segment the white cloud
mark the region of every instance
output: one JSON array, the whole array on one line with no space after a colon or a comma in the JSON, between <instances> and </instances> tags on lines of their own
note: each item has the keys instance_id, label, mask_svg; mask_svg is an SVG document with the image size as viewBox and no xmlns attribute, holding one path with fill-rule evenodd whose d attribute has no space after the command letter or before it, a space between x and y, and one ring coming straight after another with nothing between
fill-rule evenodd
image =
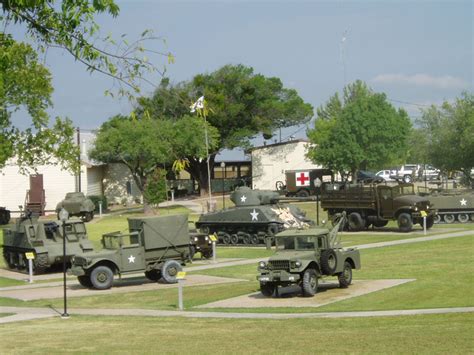
<instances>
[{"instance_id":1,"label":"white cloud","mask_svg":"<svg viewBox=\"0 0 474 355\"><path fill-rule=\"evenodd\" d=\"M438 76L438 77L425 74L403 75L405 74L381 74L372 79L372 82L376 83L389 84L400 84L404 85L427 86L444 89L459 89L466 88L468 85L466 81L462 79L447 75L445 76Z\"/></svg>"}]
</instances>

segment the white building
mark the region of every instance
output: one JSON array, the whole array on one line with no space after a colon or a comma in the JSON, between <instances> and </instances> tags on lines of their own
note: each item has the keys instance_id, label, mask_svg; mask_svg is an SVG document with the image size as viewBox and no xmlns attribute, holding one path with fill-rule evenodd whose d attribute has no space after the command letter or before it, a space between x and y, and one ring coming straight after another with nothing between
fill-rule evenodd
<instances>
[{"instance_id":1,"label":"white building","mask_svg":"<svg viewBox=\"0 0 474 355\"><path fill-rule=\"evenodd\" d=\"M292 141L278 143L256 147L251 149L252 170L252 181L254 189L267 189L274 190L277 181L285 182L285 170L312 169L318 169L322 167L313 163L305 156L306 152L306 146L310 144L307 140L294 140Z\"/></svg>"}]
</instances>

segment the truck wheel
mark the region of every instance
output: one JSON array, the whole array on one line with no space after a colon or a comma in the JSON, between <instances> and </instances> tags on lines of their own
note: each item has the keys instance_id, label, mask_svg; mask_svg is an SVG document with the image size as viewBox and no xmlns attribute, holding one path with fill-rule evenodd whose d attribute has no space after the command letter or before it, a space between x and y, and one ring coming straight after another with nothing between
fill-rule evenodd
<instances>
[{"instance_id":1,"label":"truck wheel","mask_svg":"<svg viewBox=\"0 0 474 355\"><path fill-rule=\"evenodd\" d=\"M428 229L432 228L435 222L434 217L435 216L428 216L430 217L426 217L426 228ZM421 224L423 227L423 222Z\"/></svg>"},{"instance_id":2,"label":"truck wheel","mask_svg":"<svg viewBox=\"0 0 474 355\"><path fill-rule=\"evenodd\" d=\"M403 232L407 232L411 231L413 224L412 218L410 214L403 212L405 213L401 213L398 217L398 226L400 231Z\"/></svg>"},{"instance_id":3,"label":"truck wheel","mask_svg":"<svg viewBox=\"0 0 474 355\"><path fill-rule=\"evenodd\" d=\"M89 275L81 275L83 276L78 276L78 281L83 287L90 288L93 286L90 278Z\"/></svg>"},{"instance_id":4,"label":"truck wheel","mask_svg":"<svg viewBox=\"0 0 474 355\"><path fill-rule=\"evenodd\" d=\"M411 183L412 181L412 176L407 174L408 175L404 175L403 180L405 183Z\"/></svg>"},{"instance_id":5,"label":"truck wheel","mask_svg":"<svg viewBox=\"0 0 474 355\"><path fill-rule=\"evenodd\" d=\"M458 215L458 219L460 223L467 223L469 220L469 215L467 213L463 213Z\"/></svg>"},{"instance_id":6,"label":"truck wheel","mask_svg":"<svg viewBox=\"0 0 474 355\"><path fill-rule=\"evenodd\" d=\"M444 215L444 221L448 224L450 224L454 222L455 220L455 216L452 214L448 214Z\"/></svg>"},{"instance_id":7,"label":"truck wheel","mask_svg":"<svg viewBox=\"0 0 474 355\"><path fill-rule=\"evenodd\" d=\"M325 249L321 254L321 267L324 274L329 275L333 275L337 267L337 258L335 253L333 249Z\"/></svg>"},{"instance_id":8,"label":"truck wheel","mask_svg":"<svg viewBox=\"0 0 474 355\"><path fill-rule=\"evenodd\" d=\"M163 280L167 283L176 283L177 281L176 276L177 278L177 273L182 270L182 266L175 260L167 260L164 264L161 271Z\"/></svg>"},{"instance_id":9,"label":"truck wheel","mask_svg":"<svg viewBox=\"0 0 474 355\"><path fill-rule=\"evenodd\" d=\"M205 259L209 259L211 258L213 254L212 253L212 249L210 250L201 251L202 258L203 256Z\"/></svg>"},{"instance_id":10,"label":"truck wheel","mask_svg":"<svg viewBox=\"0 0 474 355\"><path fill-rule=\"evenodd\" d=\"M108 289L112 286L113 282L114 275L112 271L109 267L105 266L98 266L92 270L90 278L92 284L94 288L101 290Z\"/></svg>"},{"instance_id":11,"label":"truck wheel","mask_svg":"<svg viewBox=\"0 0 474 355\"><path fill-rule=\"evenodd\" d=\"M275 290L276 286L274 283L260 283L260 290L263 296L267 297L271 297L273 294Z\"/></svg>"},{"instance_id":12,"label":"truck wheel","mask_svg":"<svg viewBox=\"0 0 474 355\"><path fill-rule=\"evenodd\" d=\"M346 288L351 284L352 280L352 267L350 263L346 261L344 264L344 267L342 272L338 274L338 279L340 287L341 288Z\"/></svg>"},{"instance_id":13,"label":"truck wheel","mask_svg":"<svg viewBox=\"0 0 474 355\"><path fill-rule=\"evenodd\" d=\"M348 218L349 228L352 231L358 231L362 230L365 226L365 222L360 213L356 212L352 212L349 216Z\"/></svg>"},{"instance_id":14,"label":"truck wheel","mask_svg":"<svg viewBox=\"0 0 474 355\"><path fill-rule=\"evenodd\" d=\"M309 197L310 195L309 191L307 190L301 189L303 190L298 191L296 195L298 197Z\"/></svg>"},{"instance_id":15,"label":"truck wheel","mask_svg":"<svg viewBox=\"0 0 474 355\"><path fill-rule=\"evenodd\" d=\"M150 280L153 281L158 281L161 277L162 276L160 271L159 270L151 269L153 270L145 271L145 277Z\"/></svg>"},{"instance_id":16,"label":"truck wheel","mask_svg":"<svg viewBox=\"0 0 474 355\"><path fill-rule=\"evenodd\" d=\"M311 268L308 268L304 273L303 277L302 286L303 296L308 297L314 296L317 292L318 284L318 275L315 269Z\"/></svg>"}]
</instances>

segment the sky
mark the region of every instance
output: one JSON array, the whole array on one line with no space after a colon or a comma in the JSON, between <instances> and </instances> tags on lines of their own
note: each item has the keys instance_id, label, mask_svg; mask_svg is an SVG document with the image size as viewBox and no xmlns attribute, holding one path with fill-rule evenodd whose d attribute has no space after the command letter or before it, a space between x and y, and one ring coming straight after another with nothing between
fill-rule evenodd
<instances>
[{"instance_id":1,"label":"sky","mask_svg":"<svg viewBox=\"0 0 474 355\"><path fill-rule=\"evenodd\" d=\"M256 73L280 78L286 87L295 88L302 98L316 108L349 83L359 79L365 81L375 92L384 92L395 107L404 107L413 118L420 116L419 110L433 104L439 105L445 100L452 101L464 91L473 91L473 62L474 15L472 1L284 1L270 0L250 1L229 0L225 1L131 0L117 2L121 9L117 19L102 15L97 18L104 34L110 33L118 39L125 32L130 39L136 38L146 29L153 29L154 33L166 39L166 44L156 41L151 49L173 53L176 59L174 64L167 65L167 75L173 83L191 79L196 74L214 71L226 64L242 64L253 67ZM128 114L132 108L129 102L104 96L104 91L112 86L111 80L99 74L88 74L82 65L60 50L50 49L44 62L52 71L54 88L52 116L68 117L83 130L97 129L104 121L116 114ZM306 126L286 128L282 134L283 141L293 135L297 138L304 137ZM22 28L15 28L15 38L22 37ZM158 66L166 63L165 58L159 58ZM278 132L273 139L279 139ZM150 87L144 91L151 93Z\"/></svg>"}]
</instances>

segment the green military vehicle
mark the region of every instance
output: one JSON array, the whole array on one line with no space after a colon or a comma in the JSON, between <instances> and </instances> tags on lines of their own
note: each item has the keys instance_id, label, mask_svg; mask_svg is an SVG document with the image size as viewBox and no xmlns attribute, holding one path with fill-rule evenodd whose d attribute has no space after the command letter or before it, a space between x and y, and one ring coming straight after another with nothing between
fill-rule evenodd
<instances>
[{"instance_id":1,"label":"green military vehicle","mask_svg":"<svg viewBox=\"0 0 474 355\"><path fill-rule=\"evenodd\" d=\"M59 220L59 213L62 208L65 208L69 214L69 216L76 216L80 217L83 221L88 222L93 219L95 207L94 203L81 192L70 192L66 194L65 199L58 203L56 207L56 211Z\"/></svg>"},{"instance_id":2,"label":"green military vehicle","mask_svg":"<svg viewBox=\"0 0 474 355\"><path fill-rule=\"evenodd\" d=\"M103 250L77 255L72 259L72 266L68 273L77 276L81 285L102 290L110 288L113 284L114 274L121 275L140 272L144 272L146 277L154 282L162 279L167 283L177 283L177 273L182 270L182 266L189 259L190 249L190 238L188 228L187 215L172 215L168 216L128 218L129 233L125 234L118 232L109 233L102 236Z\"/></svg>"},{"instance_id":3,"label":"green military vehicle","mask_svg":"<svg viewBox=\"0 0 474 355\"><path fill-rule=\"evenodd\" d=\"M371 226L378 227L385 227L390 220L396 220L400 231L405 232L411 231L414 223L423 226L423 217L426 216L426 227L431 228L434 223L435 211L428 198L416 195L413 184L403 183L393 183L383 182L366 184L339 183L323 184L321 199L321 207L326 210L330 219L334 221L336 216L345 211L348 215L346 227L352 231L360 231Z\"/></svg>"},{"instance_id":4,"label":"green military vehicle","mask_svg":"<svg viewBox=\"0 0 474 355\"><path fill-rule=\"evenodd\" d=\"M190 255L189 257L191 261L195 254L199 252L202 258L208 259L212 257L213 253L212 248L212 241L209 235L204 233L200 233L194 230L190 232Z\"/></svg>"},{"instance_id":5,"label":"green military vehicle","mask_svg":"<svg viewBox=\"0 0 474 355\"><path fill-rule=\"evenodd\" d=\"M28 263L24 253L33 252L35 257L33 261L34 274L41 274L51 267L62 265L63 261L63 228L53 221L41 220L27 212L21 217L16 222L12 227L4 230L3 243L3 255L8 268L27 271ZM72 219L65 222L66 238L66 262L69 263L72 256L79 253L93 251L93 244L88 238L84 222L78 219Z\"/></svg>"},{"instance_id":6,"label":"green military vehicle","mask_svg":"<svg viewBox=\"0 0 474 355\"><path fill-rule=\"evenodd\" d=\"M296 284L300 286L304 296L313 296L317 293L318 285L318 279L322 276L337 276L341 288L347 288L352 283L352 269L360 269L360 255L357 249L342 249L338 235L339 226L345 221L345 214L331 231L325 228L291 229L279 233L275 236L276 246L276 253L269 258L268 262L261 261L258 266L259 274L256 279L260 282L260 290L264 296L269 297L278 292L278 286L285 286Z\"/></svg>"},{"instance_id":7,"label":"green military vehicle","mask_svg":"<svg viewBox=\"0 0 474 355\"><path fill-rule=\"evenodd\" d=\"M437 213L434 219L434 223L445 223L450 224L455 222L466 223L470 221L474 221L474 190L470 189L427 189L419 186L418 191L421 196L427 197L436 209Z\"/></svg>"}]
</instances>

